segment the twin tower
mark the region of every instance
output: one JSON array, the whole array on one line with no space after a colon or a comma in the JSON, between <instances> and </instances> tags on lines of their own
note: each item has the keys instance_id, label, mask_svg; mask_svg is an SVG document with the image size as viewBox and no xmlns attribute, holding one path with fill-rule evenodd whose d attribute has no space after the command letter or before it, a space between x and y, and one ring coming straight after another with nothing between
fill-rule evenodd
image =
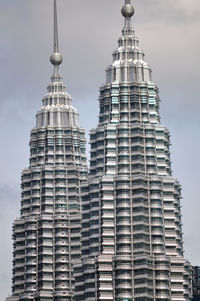
<instances>
[{"instance_id":1,"label":"twin tower","mask_svg":"<svg viewBox=\"0 0 200 301\"><path fill-rule=\"evenodd\" d=\"M6 301L187 301L191 300L191 265L184 259L180 205L181 187L178 181L172 177L170 154L170 133L160 122L158 89L152 81L152 72L150 67L144 60L144 54L131 24L134 9L129 0L125 1L121 11L125 21L121 36L118 41L118 48L113 53L113 62L106 70L106 83L100 87L99 104L100 109L98 126L90 131L90 167L88 172L85 147L86 142L84 129L79 126L78 112L72 105L72 100L66 89L59 72L59 66L62 62L62 57L59 52L58 41L57 12L56 0L54 0L54 52L51 58L54 71L41 107L37 113L35 128L31 131L30 144L30 166L22 171L22 193L20 218L16 219L13 225L14 248L13 253L13 276L12 295Z\"/></svg>"}]
</instances>

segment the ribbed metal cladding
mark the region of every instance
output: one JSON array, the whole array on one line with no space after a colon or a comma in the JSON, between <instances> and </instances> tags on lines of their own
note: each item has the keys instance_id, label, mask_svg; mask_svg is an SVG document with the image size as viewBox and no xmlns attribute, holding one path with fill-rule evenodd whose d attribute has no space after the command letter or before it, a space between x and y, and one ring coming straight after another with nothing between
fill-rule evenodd
<instances>
[{"instance_id":1,"label":"ribbed metal cladding","mask_svg":"<svg viewBox=\"0 0 200 301\"><path fill-rule=\"evenodd\" d=\"M82 224L82 259L75 267L75 300L96 301L104 300L121 301L185 301L191 300L191 265L184 259L181 218L181 187L178 181L172 177L170 154L170 133L160 121L159 105L160 101L158 89L152 81L152 74L150 66L144 61L144 53L139 45L139 41L134 32L130 20L126 20L118 45L117 50L113 52L113 62L106 70L106 84L100 87L99 104L100 109L99 118L99 123L96 129L92 129L90 135L91 152L90 157L90 174L88 182L82 188L83 215ZM124 7L122 12L125 17L132 11L130 7ZM130 5L130 1L126 1L125 5Z\"/></svg>"},{"instance_id":2,"label":"ribbed metal cladding","mask_svg":"<svg viewBox=\"0 0 200 301\"><path fill-rule=\"evenodd\" d=\"M150 67L145 61L144 53L131 25L131 17L135 13L130 0L126 0L122 10L125 21L117 50L113 52L113 62L106 70L106 84L100 87L99 104L100 110L98 127L91 130L90 137L91 150L90 159L90 172L88 176L85 151L85 134L78 121L78 112L72 105L72 100L66 89L59 72L59 65L63 62L58 47L57 6L54 0L54 52L50 59L55 69L42 104L36 116L36 127L31 131L30 144L30 166L22 172L22 191L20 216L13 224L13 293L6 301L68 301L81 301L187 301L191 300L191 264L184 258L181 216L181 185L172 175L170 156L170 133L160 120L159 106L160 102L158 89L152 81L152 72Z\"/></svg>"},{"instance_id":3,"label":"ribbed metal cladding","mask_svg":"<svg viewBox=\"0 0 200 301\"><path fill-rule=\"evenodd\" d=\"M71 96L66 92L66 88L59 74L54 74L43 101L43 107L38 111L36 126L31 132L30 145L30 166L22 172L22 183L21 216L14 222L13 229L14 246L13 257L13 296L7 300L71 300L74 292L73 264L80 258L81 252L80 238L81 224L81 206L80 187L87 178L87 167L85 151L85 133L78 123L78 113L71 103Z\"/></svg>"},{"instance_id":4,"label":"ribbed metal cladding","mask_svg":"<svg viewBox=\"0 0 200 301\"><path fill-rule=\"evenodd\" d=\"M36 127L31 131L30 144L30 166L22 172L21 190L21 210L20 217L13 223L13 238L14 242L13 255L13 277L12 296L6 300L19 301L33 300L38 301L72 301L74 293L74 282L73 267L76 261L81 259L81 186L87 180L88 172L85 149L85 131L79 125L77 110L72 105L72 98L67 92L58 68L63 59L59 52L58 41L57 1L54 0L54 38L53 53L49 59L55 68L47 89L47 93L42 100L42 106L36 114Z\"/></svg>"}]
</instances>

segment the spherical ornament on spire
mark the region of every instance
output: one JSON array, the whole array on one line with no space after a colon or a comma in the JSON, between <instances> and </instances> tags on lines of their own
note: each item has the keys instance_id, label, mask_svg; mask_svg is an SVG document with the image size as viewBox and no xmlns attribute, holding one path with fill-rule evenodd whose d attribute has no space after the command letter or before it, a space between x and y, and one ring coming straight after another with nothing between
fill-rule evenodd
<instances>
[{"instance_id":1,"label":"spherical ornament on spire","mask_svg":"<svg viewBox=\"0 0 200 301\"><path fill-rule=\"evenodd\" d=\"M55 52L51 55L50 60L52 64L52 65L57 66L58 66L62 63L63 59L62 55L58 52Z\"/></svg>"},{"instance_id":2,"label":"spherical ornament on spire","mask_svg":"<svg viewBox=\"0 0 200 301\"><path fill-rule=\"evenodd\" d=\"M122 8L121 12L124 17L127 18L131 18L134 14L135 10L134 12L134 7L130 4L125 4Z\"/></svg>"}]
</instances>

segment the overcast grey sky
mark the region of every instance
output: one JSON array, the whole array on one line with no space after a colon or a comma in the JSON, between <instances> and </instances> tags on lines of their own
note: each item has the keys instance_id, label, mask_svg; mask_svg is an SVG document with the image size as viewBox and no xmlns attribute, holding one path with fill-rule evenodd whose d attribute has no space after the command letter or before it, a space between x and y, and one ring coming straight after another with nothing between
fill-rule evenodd
<instances>
[{"instance_id":1,"label":"overcast grey sky","mask_svg":"<svg viewBox=\"0 0 200 301\"><path fill-rule=\"evenodd\" d=\"M199 175L200 165L200 141L199 137L200 127L200 99L199 95L200 77L199 63L200 45L200 0L134 0L135 12L133 20L136 33L140 40L140 44L146 53L146 60L151 66L153 70L153 79L160 89L162 122L171 130L171 146L174 176L178 178L183 187L183 193L182 208L186 257L194 264L200 264L200 202L199 191L200 179ZM53 0L0 0L0 137L1 141L0 154L1 161L0 168L0 301L4 300L10 290L11 282L11 272L12 250L11 230L13 219L19 215L20 193L20 174L23 168L28 166L29 150L29 133L35 122L35 114L40 105L52 72L52 68L49 62L49 57L52 52ZM117 40L121 33L123 22L120 12L123 0L58 0L60 41L60 49L64 57L61 72L68 87L68 92L73 96L73 104L80 112L80 123L88 131L97 124L98 108L98 88L104 82L105 76L104 70L112 61L112 51L117 47Z\"/></svg>"}]
</instances>

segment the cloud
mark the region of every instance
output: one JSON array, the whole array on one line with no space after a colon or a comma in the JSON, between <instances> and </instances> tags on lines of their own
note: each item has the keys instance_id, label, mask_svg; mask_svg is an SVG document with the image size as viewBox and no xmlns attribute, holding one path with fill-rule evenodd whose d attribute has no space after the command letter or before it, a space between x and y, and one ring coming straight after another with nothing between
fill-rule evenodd
<instances>
[{"instance_id":1,"label":"cloud","mask_svg":"<svg viewBox=\"0 0 200 301\"><path fill-rule=\"evenodd\" d=\"M198 0L189 0L191 1L183 0L177 0L175 1L171 0L170 2L171 6L175 7L178 10L183 10L188 16L192 16L200 12L200 4Z\"/></svg>"},{"instance_id":2,"label":"cloud","mask_svg":"<svg viewBox=\"0 0 200 301\"><path fill-rule=\"evenodd\" d=\"M10 292L11 284L12 253L12 223L19 213L18 191L19 190L15 188L16 184L12 186L11 183L9 186L9 179L5 180L4 178L3 184L1 180L0 189L0 246L1 244L0 253L0 292L1 300L4 300L5 297L8 296L8 292Z\"/></svg>"}]
</instances>

